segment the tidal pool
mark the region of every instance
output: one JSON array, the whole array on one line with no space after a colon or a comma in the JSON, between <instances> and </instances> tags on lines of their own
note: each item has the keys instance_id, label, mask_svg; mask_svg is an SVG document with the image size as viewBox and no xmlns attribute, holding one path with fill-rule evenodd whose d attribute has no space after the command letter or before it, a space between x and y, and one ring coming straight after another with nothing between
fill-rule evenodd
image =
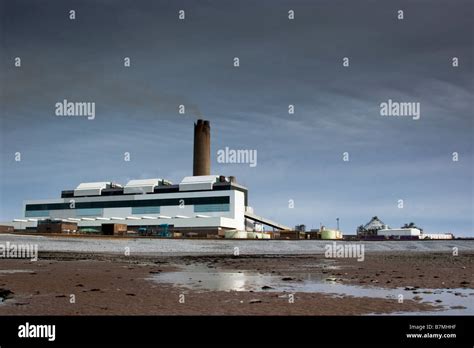
<instances>
[{"instance_id":1,"label":"tidal pool","mask_svg":"<svg viewBox=\"0 0 474 348\"><path fill-rule=\"evenodd\" d=\"M421 302L428 302L435 305L442 306L439 310L421 312L425 314L448 314L461 315L474 314L474 289L460 288L453 289L387 288L342 284L327 277L323 274L303 273L294 273L291 277L251 271L223 270L218 270L214 268L209 268L204 264L185 265L181 271L158 273L149 278L154 282L166 284L172 284L176 287L197 291L239 291L293 293L322 293L337 297L351 296L356 297L383 298L392 299L396 302L400 299L407 300L413 300ZM412 312L397 312L396 314L417 314ZM325 269L330 267L321 267Z\"/></svg>"}]
</instances>

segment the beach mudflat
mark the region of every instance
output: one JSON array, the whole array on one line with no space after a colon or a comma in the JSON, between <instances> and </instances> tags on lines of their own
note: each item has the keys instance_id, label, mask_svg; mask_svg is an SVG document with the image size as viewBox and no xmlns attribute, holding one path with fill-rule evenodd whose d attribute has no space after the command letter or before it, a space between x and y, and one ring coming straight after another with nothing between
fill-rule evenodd
<instances>
[{"instance_id":1,"label":"beach mudflat","mask_svg":"<svg viewBox=\"0 0 474 348\"><path fill-rule=\"evenodd\" d=\"M37 261L21 259L5 259L0 262L0 311L0 315L343 315L433 313L473 314L467 303L474 303L474 289L471 277L474 272L474 252L467 251L456 256L448 252L404 252L376 252L366 253L364 260L342 258L328 259L323 255L179 256L122 255L112 254L64 252L41 252Z\"/></svg>"}]
</instances>

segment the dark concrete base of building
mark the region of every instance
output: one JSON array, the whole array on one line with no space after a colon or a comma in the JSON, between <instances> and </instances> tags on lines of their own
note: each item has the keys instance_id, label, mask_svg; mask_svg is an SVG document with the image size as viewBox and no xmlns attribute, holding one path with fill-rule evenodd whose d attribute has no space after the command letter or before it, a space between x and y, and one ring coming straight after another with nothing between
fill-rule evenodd
<instances>
[{"instance_id":1,"label":"dark concrete base of building","mask_svg":"<svg viewBox=\"0 0 474 348\"><path fill-rule=\"evenodd\" d=\"M125 224L102 224L102 234L107 235L126 235L127 233L127 225Z\"/></svg>"},{"instance_id":2,"label":"dark concrete base of building","mask_svg":"<svg viewBox=\"0 0 474 348\"><path fill-rule=\"evenodd\" d=\"M73 233L77 231L78 229L77 223L72 222L68 222L49 220L45 220L43 221L39 221L37 227L37 232L40 233Z\"/></svg>"},{"instance_id":3,"label":"dark concrete base of building","mask_svg":"<svg viewBox=\"0 0 474 348\"><path fill-rule=\"evenodd\" d=\"M184 228L177 228L171 225L166 226L154 225L149 226L128 226L128 232L134 232L141 236L156 236L160 237L181 238L224 238L224 234L227 229L219 227L203 228L196 227Z\"/></svg>"}]
</instances>

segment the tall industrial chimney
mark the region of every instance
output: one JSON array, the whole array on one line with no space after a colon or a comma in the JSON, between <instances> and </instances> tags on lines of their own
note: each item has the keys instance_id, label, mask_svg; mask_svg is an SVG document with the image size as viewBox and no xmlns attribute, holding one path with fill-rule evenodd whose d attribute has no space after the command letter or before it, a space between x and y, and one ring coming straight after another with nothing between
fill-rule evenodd
<instances>
[{"instance_id":1,"label":"tall industrial chimney","mask_svg":"<svg viewBox=\"0 0 474 348\"><path fill-rule=\"evenodd\" d=\"M194 144L193 167L193 176L197 176L210 175L210 125L209 121L200 119L194 124Z\"/></svg>"}]
</instances>

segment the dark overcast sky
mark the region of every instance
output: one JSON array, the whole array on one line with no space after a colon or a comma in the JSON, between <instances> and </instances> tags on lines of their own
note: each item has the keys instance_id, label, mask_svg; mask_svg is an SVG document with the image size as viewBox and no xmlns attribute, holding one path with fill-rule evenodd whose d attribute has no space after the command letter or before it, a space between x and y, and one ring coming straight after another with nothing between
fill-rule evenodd
<instances>
[{"instance_id":1,"label":"dark overcast sky","mask_svg":"<svg viewBox=\"0 0 474 348\"><path fill-rule=\"evenodd\" d=\"M212 173L234 176L250 189L250 203L257 213L290 225L305 223L308 227L333 226L339 216L343 231L349 234L376 214L394 228L412 220L430 232L453 232L459 235L473 235L473 1L352 1L118 1L0 0L1 42L1 123L0 220L22 217L22 200L59 197L61 189L73 189L79 182L112 180L123 183L132 178L165 177L175 182L192 173L192 124L199 116L212 121ZM54 104L63 100L96 102L96 119L55 117ZM421 103L421 120L380 116L379 104L389 100ZM216 152L225 147L258 150L258 166L217 163ZM178 9L186 10L186 21L178 21ZM187 106L186 116L177 113L179 103ZM131 68L123 68L123 57L131 57ZM350 57L350 68L342 68L342 57ZM69 21L68 10L75 9L77 20ZM287 10L295 10L295 21L287 20ZM22 58L22 68L14 68L14 57ZM451 57L459 57L459 68L451 67ZM350 162L342 162L342 152L350 152ZM131 162L123 162L123 152L131 152ZM240 57L240 68L233 68L233 57ZM295 115L288 115L288 104L295 104ZM405 20L396 19L398 9L404 10ZM22 162L13 161L17 150L22 153ZM452 152L459 152L459 162L452 162ZM404 209L397 208L397 199L404 199ZM293 209L287 208L290 198L296 203Z\"/></svg>"}]
</instances>

